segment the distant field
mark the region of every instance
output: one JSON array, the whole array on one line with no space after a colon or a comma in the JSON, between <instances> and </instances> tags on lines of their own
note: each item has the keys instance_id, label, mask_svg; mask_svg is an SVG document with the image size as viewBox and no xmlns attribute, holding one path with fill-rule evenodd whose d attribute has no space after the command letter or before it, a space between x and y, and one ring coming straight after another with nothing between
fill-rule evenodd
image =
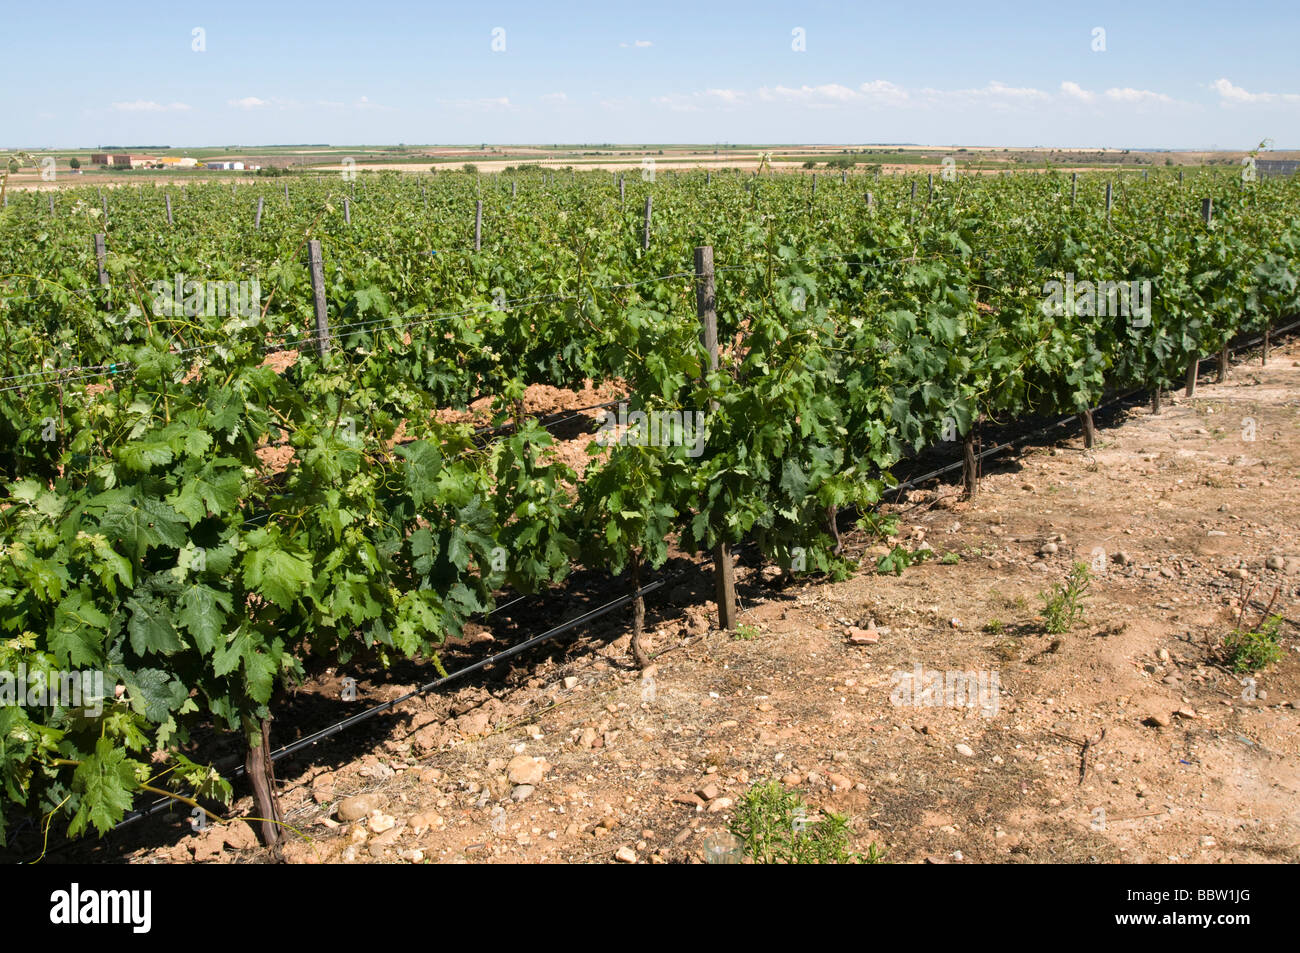
<instances>
[{"instance_id":1,"label":"distant field","mask_svg":"<svg viewBox=\"0 0 1300 953\"><path fill-rule=\"evenodd\" d=\"M965 172L1060 169L1111 169L1131 171L1166 167L1237 166L1247 153L1240 151L1145 151L1110 149L1016 149L1003 147L878 144L732 144L724 145L658 144L477 144L435 145L328 145L222 146L142 151L120 150L157 157L191 157L203 162L221 160L261 165L263 173L191 169L117 169L89 165L90 154L98 149L33 152L37 162L49 156L55 160L55 179L43 179L38 168L29 165L9 175L9 189L47 189L92 182L103 185L263 177L283 171L298 174L321 174L340 170L345 159L353 160L356 171L418 173L472 166L480 173L493 174L526 164L549 169L569 167L613 171L639 169L647 155L662 169L729 167L751 170L761 167L765 156L770 167L787 171L838 171L842 166L860 172L905 173L939 166L950 157ZM1270 158L1300 159L1300 151L1268 153ZM74 157L82 163L81 174L74 174L69 164Z\"/></svg>"}]
</instances>

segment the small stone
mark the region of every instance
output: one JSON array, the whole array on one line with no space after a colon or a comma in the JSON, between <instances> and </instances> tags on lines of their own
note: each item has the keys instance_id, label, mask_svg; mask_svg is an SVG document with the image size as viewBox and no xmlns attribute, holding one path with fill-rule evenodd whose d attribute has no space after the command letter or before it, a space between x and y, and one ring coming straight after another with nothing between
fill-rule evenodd
<instances>
[{"instance_id":1,"label":"small stone","mask_svg":"<svg viewBox=\"0 0 1300 953\"><path fill-rule=\"evenodd\" d=\"M827 779L832 786L839 790L849 790L853 785L852 780L842 774L836 773L827 773Z\"/></svg>"},{"instance_id":2,"label":"small stone","mask_svg":"<svg viewBox=\"0 0 1300 953\"><path fill-rule=\"evenodd\" d=\"M337 813L339 820L346 822L352 822L360 820L368 816L371 812L379 809L385 801L377 791L345 798L339 804Z\"/></svg>"},{"instance_id":3,"label":"small stone","mask_svg":"<svg viewBox=\"0 0 1300 953\"><path fill-rule=\"evenodd\" d=\"M714 784L709 784L695 790L695 794L701 799L705 801L711 801L717 798L720 794L718 787Z\"/></svg>"},{"instance_id":4,"label":"small stone","mask_svg":"<svg viewBox=\"0 0 1300 953\"><path fill-rule=\"evenodd\" d=\"M1285 560L1283 556L1277 554L1268 556L1265 562L1265 567L1270 570L1279 571L1285 569Z\"/></svg>"},{"instance_id":5,"label":"small stone","mask_svg":"<svg viewBox=\"0 0 1300 953\"><path fill-rule=\"evenodd\" d=\"M615 858L618 862L630 864L635 864L637 861L637 856L632 847L626 845L619 848L615 854Z\"/></svg>"},{"instance_id":6,"label":"small stone","mask_svg":"<svg viewBox=\"0 0 1300 953\"><path fill-rule=\"evenodd\" d=\"M1168 728L1170 720L1168 715L1158 712L1147 719L1147 724L1154 728Z\"/></svg>"},{"instance_id":7,"label":"small stone","mask_svg":"<svg viewBox=\"0 0 1300 953\"><path fill-rule=\"evenodd\" d=\"M848 626L846 632L850 644L861 645L875 644L879 639L879 632L873 627L866 629L856 626Z\"/></svg>"},{"instance_id":8,"label":"small stone","mask_svg":"<svg viewBox=\"0 0 1300 953\"><path fill-rule=\"evenodd\" d=\"M311 787L312 796L316 803L323 804L331 801L334 797L334 775L329 771L312 778Z\"/></svg>"},{"instance_id":9,"label":"small stone","mask_svg":"<svg viewBox=\"0 0 1300 953\"><path fill-rule=\"evenodd\" d=\"M575 676L568 676L564 678L563 682L565 689L570 690L574 689L578 684L579 679Z\"/></svg>"},{"instance_id":10,"label":"small stone","mask_svg":"<svg viewBox=\"0 0 1300 953\"><path fill-rule=\"evenodd\" d=\"M372 833L379 834L392 830L395 826L395 818L391 815L385 814L379 810L375 810L370 813L368 821L368 825Z\"/></svg>"},{"instance_id":11,"label":"small stone","mask_svg":"<svg viewBox=\"0 0 1300 953\"><path fill-rule=\"evenodd\" d=\"M1132 564L1132 557L1126 552L1121 550L1121 551L1116 552L1112 558L1115 563L1122 566Z\"/></svg>"},{"instance_id":12,"label":"small stone","mask_svg":"<svg viewBox=\"0 0 1300 953\"><path fill-rule=\"evenodd\" d=\"M1048 542L1043 544L1038 551L1039 555L1044 556L1058 554L1059 548L1057 544L1053 542Z\"/></svg>"},{"instance_id":13,"label":"small stone","mask_svg":"<svg viewBox=\"0 0 1300 953\"><path fill-rule=\"evenodd\" d=\"M510 761L507 770L507 777L511 783L519 785L534 785L540 782L551 765L542 758L523 755L518 755Z\"/></svg>"},{"instance_id":14,"label":"small stone","mask_svg":"<svg viewBox=\"0 0 1300 953\"><path fill-rule=\"evenodd\" d=\"M1188 719L1194 719L1198 717L1194 709L1188 708L1179 708L1174 714L1180 717Z\"/></svg>"},{"instance_id":15,"label":"small stone","mask_svg":"<svg viewBox=\"0 0 1300 953\"><path fill-rule=\"evenodd\" d=\"M535 787L530 784L518 784L512 791L511 796L514 801L523 801L534 793Z\"/></svg>"},{"instance_id":16,"label":"small stone","mask_svg":"<svg viewBox=\"0 0 1300 953\"><path fill-rule=\"evenodd\" d=\"M969 746L963 743L956 745L955 750L961 755L965 757L974 757L974 750Z\"/></svg>"},{"instance_id":17,"label":"small stone","mask_svg":"<svg viewBox=\"0 0 1300 953\"><path fill-rule=\"evenodd\" d=\"M1169 653L1167 649L1162 648L1157 651L1157 659L1163 663L1167 663L1170 658Z\"/></svg>"},{"instance_id":18,"label":"small stone","mask_svg":"<svg viewBox=\"0 0 1300 953\"><path fill-rule=\"evenodd\" d=\"M788 787L795 787L802 783L803 779L802 775L798 773L791 773L786 775L782 779L782 784Z\"/></svg>"},{"instance_id":19,"label":"small stone","mask_svg":"<svg viewBox=\"0 0 1300 953\"><path fill-rule=\"evenodd\" d=\"M720 797L710 803L708 809L709 813L717 813L731 808L734 803L733 799L728 797Z\"/></svg>"}]
</instances>

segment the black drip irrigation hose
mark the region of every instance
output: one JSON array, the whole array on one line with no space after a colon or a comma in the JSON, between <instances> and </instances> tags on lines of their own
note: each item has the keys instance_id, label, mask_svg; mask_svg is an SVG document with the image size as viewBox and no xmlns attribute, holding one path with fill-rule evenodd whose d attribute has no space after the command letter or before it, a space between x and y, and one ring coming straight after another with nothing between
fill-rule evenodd
<instances>
[{"instance_id":1,"label":"black drip irrigation hose","mask_svg":"<svg viewBox=\"0 0 1300 953\"><path fill-rule=\"evenodd\" d=\"M659 590L680 573L647 584L634 593L627 594L547 631L432 681L396 698L367 709L274 751L270 757L272 762L276 762L393 708L411 699L428 693L453 681L501 662L627 605L639 596ZM139 820L156 814L175 803L173 798L161 798L148 807L128 815L113 828L115 832ZM228 776L231 780L241 777L247 772L245 766L240 765Z\"/></svg>"},{"instance_id":2,"label":"black drip irrigation hose","mask_svg":"<svg viewBox=\"0 0 1300 953\"><path fill-rule=\"evenodd\" d=\"M636 598L657 590L688 570L682 571L654 582L527 640L417 688L405 694L359 713L276 750L270 757L273 763L314 745L414 698L426 694L455 680L503 661L627 605ZM1078 414L1069 414L1049 424L980 452L975 459L979 461L1041 435L1077 419ZM148 807L124 817L111 831L116 832L139 820L157 814L174 803L174 799L164 797ZM959 460L890 488L900 493L963 466L964 460ZM1146 392L1143 387L1112 398L1090 410L1096 413L1120 404ZM1300 327L1300 320L1279 328L1270 329L1270 336L1280 335ZM1264 340L1262 335L1232 348L1238 350L1250 348ZM229 775L232 780L243 776L247 769L241 764ZM691 566L698 570L711 562L711 558ZM611 406L615 401L581 409L586 410ZM491 611L517 603L522 597Z\"/></svg>"},{"instance_id":3,"label":"black drip irrigation hose","mask_svg":"<svg viewBox=\"0 0 1300 953\"><path fill-rule=\"evenodd\" d=\"M975 458L978 462L992 455L1026 442L1051 430L1061 427L1078 418L1078 413L1071 413L1049 424L980 452ZM891 491L900 493L965 465L964 460L959 460L890 488ZM1144 388L1138 388L1115 397L1089 410L1095 414L1128 401L1137 396L1149 392ZM1270 341L1275 336L1300 327L1300 320L1280 328L1270 329ZM1235 346L1232 350L1243 350L1263 342L1263 336L1262 335Z\"/></svg>"}]
</instances>

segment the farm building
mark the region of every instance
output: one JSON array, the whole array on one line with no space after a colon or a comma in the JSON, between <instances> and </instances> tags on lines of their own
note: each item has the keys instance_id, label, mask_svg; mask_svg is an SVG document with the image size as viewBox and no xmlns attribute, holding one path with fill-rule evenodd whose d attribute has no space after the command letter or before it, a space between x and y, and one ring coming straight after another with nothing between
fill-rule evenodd
<instances>
[{"instance_id":1,"label":"farm building","mask_svg":"<svg viewBox=\"0 0 1300 953\"><path fill-rule=\"evenodd\" d=\"M122 153L96 153L91 155L90 160L91 164L100 165L110 165L117 168L139 168L158 161L152 157Z\"/></svg>"}]
</instances>

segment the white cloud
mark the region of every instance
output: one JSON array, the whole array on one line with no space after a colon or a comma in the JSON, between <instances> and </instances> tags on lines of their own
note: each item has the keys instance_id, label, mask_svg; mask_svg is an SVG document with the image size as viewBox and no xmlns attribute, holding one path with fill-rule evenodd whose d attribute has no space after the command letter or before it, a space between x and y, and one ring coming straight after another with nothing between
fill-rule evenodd
<instances>
[{"instance_id":1,"label":"white cloud","mask_svg":"<svg viewBox=\"0 0 1300 953\"><path fill-rule=\"evenodd\" d=\"M563 92L556 92L554 93L543 94L540 98L542 102L551 105L560 105L568 102L568 96Z\"/></svg>"},{"instance_id":2,"label":"white cloud","mask_svg":"<svg viewBox=\"0 0 1300 953\"><path fill-rule=\"evenodd\" d=\"M1077 83L1070 81L1063 81L1060 86L1060 90L1063 96L1085 102L1093 102L1096 98L1096 94L1090 91L1084 89Z\"/></svg>"},{"instance_id":3,"label":"white cloud","mask_svg":"<svg viewBox=\"0 0 1300 953\"><path fill-rule=\"evenodd\" d=\"M869 82L865 82L860 85L859 90L869 101L881 105L903 105L909 101L910 95L907 90L887 80L876 80Z\"/></svg>"},{"instance_id":4,"label":"white cloud","mask_svg":"<svg viewBox=\"0 0 1300 953\"><path fill-rule=\"evenodd\" d=\"M251 109L263 107L269 105L269 103L257 97L251 96L240 99L228 101L228 105L245 109Z\"/></svg>"},{"instance_id":5,"label":"white cloud","mask_svg":"<svg viewBox=\"0 0 1300 953\"><path fill-rule=\"evenodd\" d=\"M1175 103L1172 97L1165 94L1147 90L1142 90L1131 88L1111 88L1106 90L1104 94L1107 99L1117 102L1141 104L1147 104L1156 103L1168 105Z\"/></svg>"},{"instance_id":6,"label":"white cloud","mask_svg":"<svg viewBox=\"0 0 1300 953\"><path fill-rule=\"evenodd\" d=\"M811 105L830 105L851 102L861 97L860 93L848 87L838 84L825 84L813 86L806 85L795 88L782 86L770 87L761 87L758 91L759 99L768 102L790 102Z\"/></svg>"},{"instance_id":7,"label":"white cloud","mask_svg":"<svg viewBox=\"0 0 1300 953\"><path fill-rule=\"evenodd\" d=\"M1288 103L1300 102L1300 94L1252 93L1241 87L1235 85L1225 78L1221 78L1210 84L1210 88L1219 94L1222 105L1237 104L1257 104L1281 102Z\"/></svg>"},{"instance_id":8,"label":"white cloud","mask_svg":"<svg viewBox=\"0 0 1300 953\"><path fill-rule=\"evenodd\" d=\"M137 100L128 102L116 102L112 104L112 110L133 112L140 111L147 112L182 111L190 109L189 105L183 103L175 102L168 104L162 104L152 101Z\"/></svg>"},{"instance_id":9,"label":"white cloud","mask_svg":"<svg viewBox=\"0 0 1300 953\"><path fill-rule=\"evenodd\" d=\"M622 42L619 44L621 48L648 48L653 46L652 41L646 40L637 40L632 43Z\"/></svg>"}]
</instances>

